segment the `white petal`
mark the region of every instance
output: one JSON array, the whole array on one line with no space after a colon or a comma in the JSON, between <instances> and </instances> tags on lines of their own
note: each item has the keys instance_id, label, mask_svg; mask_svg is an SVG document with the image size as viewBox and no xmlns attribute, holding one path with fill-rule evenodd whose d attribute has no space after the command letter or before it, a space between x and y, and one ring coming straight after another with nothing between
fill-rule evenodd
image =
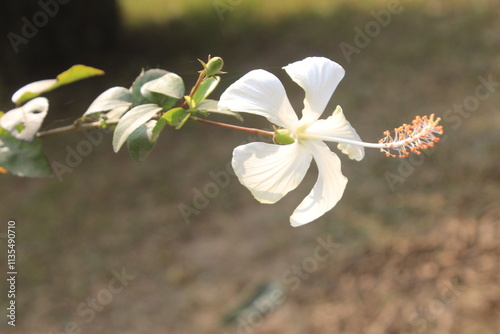
<instances>
[{"instance_id":1,"label":"white petal","mask_svg":"<svg viewBox=\"0 0 500 334\"><path fill-rule=\"evenodd\" d=\"M266 117L271 122L275 124L286 128L292 131L297 126L298 118L288 99L284 88L282 84L276 76L264 70L255 70L248 73L234 83L221 95L218 107L221 110L227 110L250 113Z\"/></svg>"},{"instance_id":2,"label":"white petal","mask_svg":"<svg viewBox=\"0 0 500 334\"><path fill-rule=\"evenodd\" d=\"M259 201L266 204L275 203L290 191L296 188L300 183L304 177L310 165L312 157L308 150L299 143L295 143L288 145L278 145L257 142L236 147L233 153L232 166L240 182L251 191L254 197Z\"/></svg>"},{"instance_id":3,"label":"white petal","mask_svg":"<svg viewBox=\"0 0 500 334\"><path fill-rule=\"evenodd\" d=\"M296 209L290 218L291 225L295 227L306 224L316 219L321 216L326 212L333 208L342 196L347 183L347 178L342 175L341 168L340 159L331 151L326 144L320 141L314 141L309 140L302 142L313 155L318 168L319 175L317 181L309 195L304 199Z\"/></svg>"},{"instance_id":4,"label":"white petal","mask_svg":"<svg viewBox=\"0 0 500 334\"><path fill-rule=\"evenodd\" d=\"M317 136L316 139L323 139L320 137L336 137L344 139L352 140L361 142L361 138L347 120L344 115L341 107L338 105L333 114L325 120L319 120L310 125L304 132L304 134L312 136ZM337 148L343 152L343 153L348 155L350 159L362 160L364 156L364 147L362 146L347 144L343 143L339 143ZM322 140L328 140L327 138Z\"/></svg>"},{"instance_id":5,"label":"white petal","mask_svg":"<svg viewBox=\"0 0 500 334\"><path fill-rule=\"evenodd\" d=\"M318 120L325 109L332 95L345 73L344 69L338 64L324 57L310 57L296 62L284 67L285 70L296 83L305 90L304 108L302 112L302 116L301 123L305 124Z\"/></svg>"}]
</instances>

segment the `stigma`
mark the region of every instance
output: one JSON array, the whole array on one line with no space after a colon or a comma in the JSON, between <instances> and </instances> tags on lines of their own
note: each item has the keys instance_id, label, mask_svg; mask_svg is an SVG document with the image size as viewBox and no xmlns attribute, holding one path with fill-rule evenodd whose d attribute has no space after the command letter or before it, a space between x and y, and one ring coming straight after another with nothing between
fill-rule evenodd
<instances>
[{"instance_id":1,"label":"stigma","mask_svg":"<svg viewBox=\"0 0 500 334\"><path fill-rule=\"evenodd\" d=\"M379 140L379 144L381 144L380 150L385 153L387 157L396 157L403 158L408 157L410 153L421 154L421 150L427 149L433 147L433 145L441 139L436 135L443 135L443 127L439 125L440 118L434 118L434 113L429 116L418 116L413 120L411 124L406 124L394 129L394 134L393 136L389 130L384 132L385 137Z\"/></svg>"}]
</instances>

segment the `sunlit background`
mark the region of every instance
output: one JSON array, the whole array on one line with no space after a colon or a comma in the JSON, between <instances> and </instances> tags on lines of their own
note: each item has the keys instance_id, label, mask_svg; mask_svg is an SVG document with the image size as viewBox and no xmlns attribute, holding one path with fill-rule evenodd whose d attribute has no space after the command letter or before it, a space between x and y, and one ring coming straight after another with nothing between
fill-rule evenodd
<instances>
[{"instance_id":1,"label":"sunlit background","mask_svg":"<svg viewBox=\"0 0 500 334\"><path fill-rule=\"evenodd\" d=\"M340 204L315 222L299 228L289 226L289 216L314 185L317 175L315 166L297 189L274 205L259 204L234 176L203 204L199 196L227 170L233 148L249 140L248 135L192 122L180 130L166 129L147 161L137 165L124 148L116 155L111 148L112 134L106 134L83 161L59 178L27 179L0 174L3 195L0 204L0 265L4 269L6 221L13 218L17 224L18 275L16 328L6 325L7 289L4 278L0 279L1 333L255 333L377 333L500 334L500 132L500 13L497 1L403 1L365 0L361 1L153 0L73 0L65 4L48 1L3 1L0 5L0 111L14 108L9 96L27 82L50 78L79 62L102 69L107 75L76 83L47 94L52 106L43 129L66 125L78 118L101 92L113 86L129 86L142 69L161 68L180 74L189 88L196 80L200 59L220 55L225 61L225 74L214 98L249 70L262 67L280 77L297 112L302 108L303 93L280 67L309 56L326 56L346 68L346 75L333 96L327 111L341 105L348 119L365 141L377 141L385 130L410 122L414 116L434 113L441 117L446 136L432 151L403 160L388 158L372 149L360 163L341 154L343 173L350 179ZM78 133L42 140L50 162L66 163L68 152L88 138ZM53 14L34 33L22 27L43 9ZM245 125L269 129L271 125L261 118L245 115ZM180 204L199 208L186 220L179 209ZM12 45L13 32L24 42ZM237 119L218 118L238 125Z\"/></svg>"}]
</instances>

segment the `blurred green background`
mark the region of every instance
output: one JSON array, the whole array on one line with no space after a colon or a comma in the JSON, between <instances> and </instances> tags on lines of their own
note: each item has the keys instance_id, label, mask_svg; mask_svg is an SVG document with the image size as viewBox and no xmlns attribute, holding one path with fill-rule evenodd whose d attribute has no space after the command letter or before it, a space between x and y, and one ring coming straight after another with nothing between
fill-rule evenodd
<instances>
[{"instance_id":1,"label":"blurred green background","mask_svg":"<svg viewBox=\"0 0 500 334\"><path fill-rule=\"evenodd\" d=\"M317 178L314 166L300 187L273 206L259 204L234 177L187 225L179 210L180 203L192 206L195 195L213 181L211 175L225 171L233 148L248 140L247 134L191 123L179 131L167 129L147 161L137 165L124 149L117 154L112 153L110 133L64 179L24 179L1 174L3 194L0 204L2 254L6 254L5 239L7 219L17 220L17 327L8 326L2 312L1 333L137 333L500 333L500 164L500 112L500 14L497 1L325 1L192 0L188 1L146 0L96 1L74 0L58 7L58 12L15 52L7 36L11 32L22 34L23 17L30 18L42 9L38 1L3 2L0 8L2 36L0 62L0 110L11 110L10 95L19 87L31 81L50 78L78 62L105 70L107 75L68 86L47 94L52 106L44 128L66 125L83 113L94 98L111 86L128 86L143 68L164 68L183 76L187 87L195 83L200 60L210 55L224 57L226 74L214 97L252 68L265 68L283 80L293 105L300 111L304 93L288 77L280 67L309 56L325 56L343 65L347 75L336 90L327 112L339 104L364 141L378 141L383 131L411 121L413 116L434 113L443 118L445 136L432 152L404 160L389 159L373 149L360 163L342 156L343 173L350 179L343 198L333 210L311 224L298 228L289 227L289 215L309 191ZM287 297L265 317L240 317L235 323L223 324L224 317L247 300L263 281L283 285ZM50 160L64 162L68 150L87 138L79 133L42 141ZM320 243L317 238L334 240L338 247L321 262L313 256ZM118 291L109 285L123 269L131 278ZM266 128L271 126L258 117L245 116L246 125ZM1 306L5 313L7 287L1 279ZM385 25L375 20L396 7ZM363 44L359 33L374 28Z\"/></svg>"}]
</instances>

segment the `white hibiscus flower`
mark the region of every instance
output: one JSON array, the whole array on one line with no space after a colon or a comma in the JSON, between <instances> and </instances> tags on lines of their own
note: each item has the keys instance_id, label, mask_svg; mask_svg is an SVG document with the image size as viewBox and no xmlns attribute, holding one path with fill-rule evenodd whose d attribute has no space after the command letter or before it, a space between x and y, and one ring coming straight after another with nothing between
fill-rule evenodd
<instances>
[{"instance_id":1,"label":"white hibiscus flower","mask_svg":"<svg viewBox=\"0 0 500 334\"><path fill-rule=\"evenodd\" d=\"M347 182L341 171L340 160L323 141L325 136L342 138L360 142L360 137L346 119L339 106L328 119L319 120L331 96L346 72L339 64L325 58L311 57L284 67L291 78L305 90L304 108L302 112L302 118L299 120L286 95L284 87L276 76L264 70L251 71L227 89L220 98L219 109L245 112L264 116L273 123L286 129L282 134L293 139L293 143L286 145L279 145L263 143L251 143L237 147L234 151L232 165L240 182L249 189L257 200L263 203L275 203L290 191L296 188L303 179L314 157L319 171L319 177L312 191L295 210L290 219L292 226L300 226L316 219L335 206L342 196ZM342 143L337 147L352 159L361 160L364 155L364 147Z\"/></svg>"},{"instance_id":2,"label":"white hibiscus flower","mask_svg":"<svg viewBox=\"0 0 500 334\"><path fill-rule=\"evenodd\" d=\"M292 226L301 226L316 219L334 207L342 196L348 179L342 174L340 160L323 141L338 142L338 149L352 159L361 160L364 156L364 147L378 148L390 156L396 156L390 153L394 149L401 158L409 154L408 149L419 154L419 149L427 148L440 139L433 134L442 132L442 128L437 126L439 119L419 117L410 125L405 125L396 130L396 139L385 133L386 137L376 144L362 142L358 134L346 119L339 105L327 119L319 119L326 107L334 91L346 72L339 64L322 57L310 57L283 67L289 76L305 91L304 107L300 121L288 100L284 87L276 76L264 70L255 70L248 73L228 88L222 95L218 105L218 109L250 113L266 117L269 121L282 128L275 130L275 144L256 142L237 147L233 153L232 165L240 182L247 187L258 201L269 204L277 202L290 191L297 187L303 179L313 158L318 168L319 176L312 190L291 215L290 220Z\"/></svg>"}]
</instances>

